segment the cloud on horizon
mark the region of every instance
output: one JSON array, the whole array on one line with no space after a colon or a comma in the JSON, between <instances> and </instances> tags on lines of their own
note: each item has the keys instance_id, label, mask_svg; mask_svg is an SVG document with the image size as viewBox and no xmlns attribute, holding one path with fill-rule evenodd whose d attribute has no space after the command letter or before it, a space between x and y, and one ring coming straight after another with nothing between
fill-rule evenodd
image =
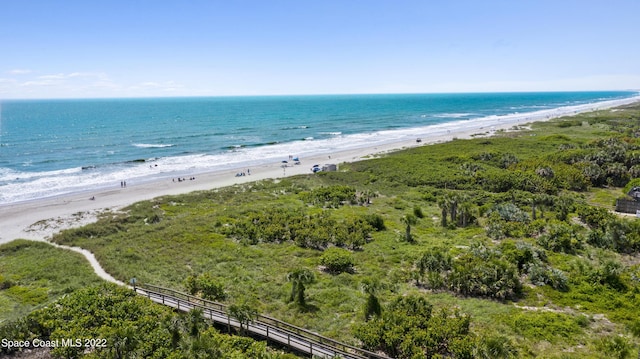
<instances>
[{"instance_id":1,"label":"cloud on horizon","mask_svg":"<svg viewBox=\"0 0 640 359\"><path fill-rule=\"evenodd\" d=\"M30 70L12 70L6 72L14 75L0 78L0 98L12 99L31 98L86 98L91 97L95 98L102 97L148 97L174 95L187 95L185 86L174 81L156 81L128 82L113 80L106 72L75 72L43 74L37 74Z\"/></svg>"}]
</instances>

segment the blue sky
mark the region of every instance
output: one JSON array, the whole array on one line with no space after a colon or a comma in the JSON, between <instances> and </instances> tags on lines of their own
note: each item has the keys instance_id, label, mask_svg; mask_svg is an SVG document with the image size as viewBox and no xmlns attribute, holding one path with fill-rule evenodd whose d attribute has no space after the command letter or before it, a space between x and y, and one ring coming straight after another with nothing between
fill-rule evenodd
<instances>
[{"instance_id":1,"label":"blue sky","mask_svg":"<svg viewBox=\"0 0 640 359\"><path fill-rule=\"evenodd\" d=\"M0 0L0 98L60 98L312 94L462 92L599 90L640 89L640 55L638 17L640 6L639 0L579 1L569 0L467 1L445 0L324 0L320 1L292 0L161 1L133 0L87 1L57 0Z\"/></svg>"}]
</instances>

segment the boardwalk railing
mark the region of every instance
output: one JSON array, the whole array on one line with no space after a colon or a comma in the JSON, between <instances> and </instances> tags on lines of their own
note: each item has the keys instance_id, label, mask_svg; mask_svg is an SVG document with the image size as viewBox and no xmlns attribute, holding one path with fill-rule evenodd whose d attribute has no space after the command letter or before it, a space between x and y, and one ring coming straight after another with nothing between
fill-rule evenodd
<instances>
[{"instance_id":1,"label":"boardwalk railing","mask_svg":"<svg viewBox=\"0 0 640 359\"><path fill-rule=\"evenodd\" d=\"M387 357L331 339L282 321L263 315L259 315L253 322L244 325L244 329L249 332L301 352L314 356L329 358L339 357L347 359L390 359ZM228 315L226 305L193 296L175 290L147 284L134 288L137 293L146 297L155 302L175 308L182 311L187 311L198 308L202 310L204 317L229 327L240 328L241 324L238 320Z\"/></svg>"}]
</instances>

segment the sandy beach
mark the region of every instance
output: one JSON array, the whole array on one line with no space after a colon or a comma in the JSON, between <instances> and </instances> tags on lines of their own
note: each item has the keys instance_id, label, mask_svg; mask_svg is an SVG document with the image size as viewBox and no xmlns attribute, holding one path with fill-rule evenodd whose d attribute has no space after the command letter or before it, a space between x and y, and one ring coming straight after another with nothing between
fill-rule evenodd
<instances>
[{"instance_id":1,"label":"sandy beach","mask_svg":"<svg viewBox=\"0 0 640 359\"><path fill-rule=\"evenodd\" d=\"M352 162L402 149L447 141L481 135L488 136L499 130L509 130L532 122L543 121L558 117L614 107L640 101L640 96L627 99L542 111L531 114L525 114L486 118L481 121L474 120L433 126L425 133L419 136L420 142L415 138L409 140L371 147L354 149L343 151L338 150L302 159L298 166L289 161L285 168L281 162L264 164L252 167L250 175L237 177L236 173L247 170L244 168L198 174L194 180L187 179L181 182L164 179L152 182L129 185L125 187L115 186L111 189L76 193L50 198L10 204L0 206L0 244L19 238L34 240L47 240L55 233L61 230L86 224L96 220L96 216L103 211L116 211L130 204L160 196L181 194L201 190L206 190L270 178L279 178L303 174L310 174L313 165L338 164Z\"/></svg>"}]
</instances>

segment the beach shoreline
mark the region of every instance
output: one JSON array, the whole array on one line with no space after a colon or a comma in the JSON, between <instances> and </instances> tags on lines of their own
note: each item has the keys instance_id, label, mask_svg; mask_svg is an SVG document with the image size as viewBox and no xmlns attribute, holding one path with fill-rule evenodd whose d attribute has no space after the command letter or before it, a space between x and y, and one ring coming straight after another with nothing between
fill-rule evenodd
<instances>
[{"instance_id":1,"label":"beach shoreline","mask_svg":"<svg viewBox=\"0 0 640 359\"><path fill-rule=\"evenodd\" d=\"M310 174L313 165L337 164L353 162L408 148L479 136L490 136L500 130L509 130L514 127L580 113L589 112L640 102L640 96L629 98L541 111L536 112L486 118L481 121L470 120L430 126L422 134L415 138L368 147L332 151L300 159L300 164L273 162L250 166L251 175L236 176L237 173L247 172L247 168L235 168L195 174L195 179L180 181L165 178L158 180L72 193L52 197L0 205L0 245L19 238L44 241L50 239L53 234L65 229L82 226L95 221L101 212L110 211L117 211L131 204L161 196L183 194L195 191L209 190L249 182L267 179L275 179L303 174Z\"/></svg>"}]
</instances>

